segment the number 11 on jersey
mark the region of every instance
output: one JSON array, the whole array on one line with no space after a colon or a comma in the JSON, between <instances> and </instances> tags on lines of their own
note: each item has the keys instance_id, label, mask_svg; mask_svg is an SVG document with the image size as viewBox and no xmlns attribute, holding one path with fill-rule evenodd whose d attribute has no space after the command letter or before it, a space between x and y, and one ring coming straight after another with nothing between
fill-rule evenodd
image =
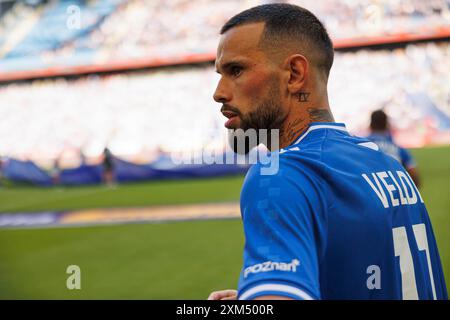
<instances>
[{"instance_id":1,"label":"number 11 on jersey","mask_svg":"<svg viewBox=\"0 0 450 320\"><path fill-rule=\"evenodd\" d=\"M405 227L393 228L393 237L395 256L400 258L400 266L402 285L402 296L404 300L418 300L418 295L413 260ZM436 300L436 293L434 280L426 231L425 224L417 224L413 226L413 231L417 246L420 251L425 251L433 295L433 299Z\"/></svg>"}]
</instances>

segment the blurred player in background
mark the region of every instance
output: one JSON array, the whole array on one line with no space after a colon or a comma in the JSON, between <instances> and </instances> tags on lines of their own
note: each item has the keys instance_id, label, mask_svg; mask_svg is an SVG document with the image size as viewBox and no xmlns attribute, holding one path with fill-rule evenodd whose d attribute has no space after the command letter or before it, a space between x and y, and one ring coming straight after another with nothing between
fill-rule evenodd
<instances>
[{"instance_id":1,"label":"blurred player in background","mask_svg":"<svg viewBox=\"0 0 450 320\"><path fill-rule=\"evenodd\" d=\"M3 161L4 163L3 158L0 154L0 188L4 185L3 181L4 173L3 175L4 166Z\"/></svg>"},{"instance_id":2,"label":"blurred player in background","mask_svg":"<svg viewBox=\"0 0 450 320\"><path fill-rule=\"evenodd\" d=\"M327 83L334 56L333 45L322 23L310 12L297 6L285 4L271 4L251 8L231 18L221 29L221 39L217 50L216 69L221 76L213 98L222 105L221 111L228 120L225 125L229 129L259 129L279 130L281 151L268 146L271 151L279 153L279 171L273 175L261 175L264 164L258 163L249 168L241 193L241 212L245 235L243 265L237 290L230 289L211 293L209 299L447 299L445 282L437 246L428 214L419 191L402 166L391 157L379 151L377 145L369 140L351 136L342 123L335 123L328 102Z\"/></svg>"},{"instance_id":3,"label":"blurred player in background","mask_svg":"<svg viewBox=\"0 0 450 320\"><path fill-rule=\"evenodd\" d=\"M58 156L54 161L49 173L52 180L52 184L55 185L59 185L60 183L61 166L60 163L60 156Z\"/></svg>"},{"instance_id":4,"label":"blurred player in background","mask_svg":"<svg viewBox=\"0 0 450 320\"><path fill-rule=\"evenodd\" d=\"M113 186L115 185L114 174L114 157L109 149L110 148L105 147L103 153L103 159L102 163L103 167L103 182L108 186Z\"/></svg>"},{"instance_id":5,"label":"blurred player in background","mask_svg":"<svg viewBox=\"0 0 450 320\"><path fill-rule=\"evenodd\" d=\"M420 181L416 163L408 150L397 145L393 140L390 130L389 120L387 114L382 110L376 110L371 115L370 128L371 134L367 138L376 143L382 151L394 158L402 164L410 175L417 187L420 187Z\"/></svg>"}]
</instances>

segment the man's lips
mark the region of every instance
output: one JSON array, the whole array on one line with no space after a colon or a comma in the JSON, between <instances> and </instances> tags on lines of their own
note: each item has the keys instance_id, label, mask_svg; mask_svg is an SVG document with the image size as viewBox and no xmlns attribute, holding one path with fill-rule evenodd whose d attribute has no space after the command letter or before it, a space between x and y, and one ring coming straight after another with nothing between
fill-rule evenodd
<instances>
[{"instance_id":1,"label":"man's lips","mask_svg":"<svg viewBox=\"0 0 450 320\"><path fill-rule=\"evenodd\" d=\"M228 120L224 125L226 128L231 129L232 127L233 122L235 122L238 118L238 114L234 112L230 111L222 111L222 113Z\"/></svg>"},{"instance_id":2,"label":"man's lips","mask_svg":"<svg viewBox=\"0 0 450 320\"><path fill-rule=\"evenodd\" d=\"M222 111L222 113L225 117L229 119L238 115L238 114L232 111Z\"/></svg>"},{"instance_id":3,"label":"man's lips","mask_svg":"<svg viewBox=\"0 0 450 320\"><path fill-rule=\"evenodd\" d=\"M238 116L234 116L230 118L229 119L224 125L227 129L233 129L234 127L233 128L233 124L238 118Z\"/></svg>"}]
</instances>

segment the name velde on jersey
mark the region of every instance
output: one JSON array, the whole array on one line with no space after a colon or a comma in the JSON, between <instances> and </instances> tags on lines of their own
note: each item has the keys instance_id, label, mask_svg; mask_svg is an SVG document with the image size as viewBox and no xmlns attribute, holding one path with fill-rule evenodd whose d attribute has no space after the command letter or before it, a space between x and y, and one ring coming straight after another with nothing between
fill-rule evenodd
<instances>
[{"instance_id":1,"label":"name velde on jersey","mask_svg":"<svg viewBox=\"0 0 450 320\"><path fill-rule=\"evenodd\" d=\"M277 270L279 271L296 272L296 268L299 264L300 266L300 261L296 259L294 259L289 263L288 263L268 261L250 266L245 269L244 272L244 278L247 278L248 274L253 273L267 272Z\"/></svg>"},{"instance_id":2,"label":"name velde on jersey","mask_svg":"<svg viewBox=\"0 0 450 320\"><path fill-rule=\"evenodd\" d=\"M408 173L403 171L395 171L394 173L390 171L381 171L379 172L366 174L362 174L362 176L380 200L385 209L391 206L395 207L401 205L413 205L417 203L419 198L423 204L423 200L417 188ZM383 184L390 198L390 203L382 186ZM394 191L397 191L399 198L395 197Z\"/></svg>"}]
</instances>

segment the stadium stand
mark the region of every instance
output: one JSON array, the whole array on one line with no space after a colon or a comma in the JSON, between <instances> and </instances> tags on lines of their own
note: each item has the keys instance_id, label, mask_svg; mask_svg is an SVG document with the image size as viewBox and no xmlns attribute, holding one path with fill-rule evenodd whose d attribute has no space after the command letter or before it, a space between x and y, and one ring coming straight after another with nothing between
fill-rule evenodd
<instances>
[{"instance_id":1,"label":"stadium stand","mask_svg":"<svg viewBox=\"0 0 450 320\"><path fill-rule=\"evenodd\" d=\"M35 55L46 51L55 50L67 43L75 40L99 26L104 18L110 14L114 9L117 1L110 0L99 2L95 2L95 5L86 5L84 1L78 0L64 1L53 2L41 14L38 21L22 40L6 55L6 59L17 57ZM78 26L75 22L71 25L66 13L75 13L79 9L81 20Z\"/></svg>"},{"instance_id":2,"label":"stadium stand","mask_svg":"<svg viewBox=\"0 0 450 320\"><path fill-rule=\"evenodd\" d=\"M199 0L193 1L179 0L157 1L133 0L113 0L73 1L66 0L46 2L32 10L20 0L4 20L17 25L14 29L0 25L0 30L8 30L6 39L0 39L0 57L4 57L0 63L0 70L11 71L48 68L58 66L74 66L140 58L151 59L186 56L187 61L190 55L194 54L215 52L219 27L233 14L264 1L219 0L215 1ZM377 1L333 0L328 1L299 0L291 2L308 8L322 18L335 41L355 38L399 34L425 34L429 36L445 27L447 36L450 35L450 0L405 0L397 1L381 0ZM79 19L79 27L74 20ZM72 22L73 27L65 27Z\"/></svg>"},{"instance_id":3,"label":"stadium stand","mask_svg":"<svg viewBox=\"0 0 450 320\"><path fill-rule=\"evenodd\" d=\"M23 159L43 160L52 159L60 154L78 157L80 149L89 157L98 156L105 145L109 145L113 153L134 161L149 161L159 149L168 152L184 152L208 147L223 148L225 132L223 117L218 111L220 106L211 99L217 79L212 66L191 66L136 73L86 77L75 80L60 79L39 80L0 87L0 116L3 120L0 129L0 153ZM405 145L418 147L430 143L435 143L447 135L450 128L450 89L447 85L450 81L450 44L429 44L413 45L393 51L360 51L353 53L338 53L330 80L330 95L337 120L352 119L348 122L351 132L363 134L368 126L368 116L373 110L385 107L395 124L395 132ZM347 83L353 83L354 87L348 89Z\"/></svg>"},{"instance_id":4,"label":"stadium stand","mask_svg":"<svg viewBox=\"0 0 450 320\"><path fill-rule=\"evenodd\" d=\"M99 165L103 148L107 145L118 158L118 180L122 181L159 176L154 170L178 170L167 156L183 157L205 149L221 154L225 151L226 133L218 106L211 98L218 79L211 64L214 55L208 55L201 64L101 75L95 74L74 78L63 77L43 79L41 74L36 80L0 83L0 154L8 157L6 174L19 180L27 176L44 185L51 180L48 172L57 158L62 166L61 181L68 184L93 183L101 180ZM3 12L0 21L0 76L19 70L27 74L39 68L64 68L70 76L76 66L87 66L101 62L109 69L120 59L125 70L142 57L157 59L161 65L169 56L177 57L180 63L189 61L193 54L212 53L215 49L221 24L234 13L264 1L216 1L196 0L145 1L141 0L37 1L16 1ZM395 123L394 136L402 146L411 147L450 142L450 44L445 42L404 45L394 50L360 50L337 53L330 80L330 98L337 121L345 121L352 133L366 135L370 112L383 107ZM335 43L344 40L352 43L360 37L425 34L450 27L450 0L354 1L320 1L304 0L291 2L308 7L322 18L332 34ZM70 20L79 13L81 18L79 22ZM170 171L168 176L178 176Z\"/></svg>"}]
</instances>

